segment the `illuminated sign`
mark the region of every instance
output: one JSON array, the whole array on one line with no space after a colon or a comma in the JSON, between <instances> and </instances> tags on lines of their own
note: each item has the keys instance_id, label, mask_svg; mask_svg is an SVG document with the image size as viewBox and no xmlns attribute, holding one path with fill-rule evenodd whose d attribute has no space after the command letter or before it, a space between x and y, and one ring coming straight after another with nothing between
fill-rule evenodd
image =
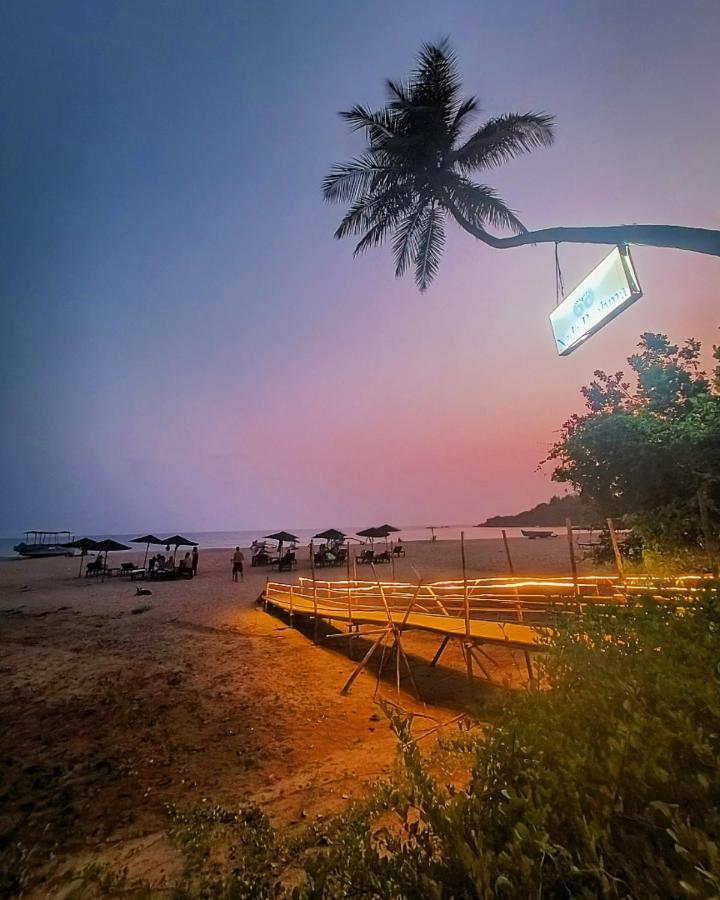
<instances>
[{"instance_id":1,"label":"illuminated sign","mask_svg":"<svg viewBox=\"0 0 720 900\"><path fill-rule=\"evenodd\" d=\"M567 355L621 312L641 297L642 293L627 246L620 246L613 249L570 295L563 300L550 315L550 322L559 355Z\"/></svg>"}]
</instances>

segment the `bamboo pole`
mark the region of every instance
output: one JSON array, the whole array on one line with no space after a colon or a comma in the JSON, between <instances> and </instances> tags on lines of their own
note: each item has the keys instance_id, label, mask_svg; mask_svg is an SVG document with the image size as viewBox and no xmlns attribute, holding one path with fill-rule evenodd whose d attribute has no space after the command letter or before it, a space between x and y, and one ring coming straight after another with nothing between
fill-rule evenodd
<instances>
[{"instance_id":1,"label":"bamboo pole","mask_svg":"<svg viewBox=\"0 0 720 900\"><path fill-rule=\"evenodd\" d=\"M508 540L505 529L502 529L502 536L510 574L514 577L515 573ZM513 589L517 603L518 621L523 623L524 617L521 602L520 602L518 589L516 585Z\"/></svg>"},{"instance_id":2,"label":"bamboo pole","mask_svg":"<svg viewBox=\"0 0 720 900\"><path fill-rule=\"evenodd\" d=\"M468 657L475 653L475 660L484 676L487 681L491 681L492 680L488 671L483 664L479 657L478 652L477 654L478 648L468 644Z\"/></svg>"},{"instance_id":3,"label":"bamboo pole","mask_svg":"<svg viewBox=\"0 0 720 900\"><path fill-rule=\"evenodd\" d=\"M567 516L565 521L569 552L572 575L575 600L579 603L580 598L578 580L577 566L574 549L574 543L571 518Z\"/></svg>"},{"instance_id":4,"label":"bamboo pole","mask_svg":"<svg viewBox=\"0 0 720 900\"><path fill-rule=\"evenodd\" d=\"M438 650L430 663L430 666L433 667L436 665L450 640L450 635L446 635L442 640Z\"/></svg>"},{"instance_id":5,"label":"bamboo pole","mask_svg":"<svg viewBox=\"0 0 720 900\"><path fill-rule=\"evenodd\" d=\"M417 685L407 656L399 640L397 646L399 652L402 656L403 661L407 670L409 678L418 701L423 702Z\"/></svg>"},{"instance_id":6,"label":"bamboo pole","mask_svg":"<svg viewBox=\"0 0 720 900\"><path fill-rule=\"evenodd\" d=\"M464 607L465 629L465 634L467 646L467 651L465 655L466 661L467 673L471 688L473 684L473 673L472 658L469 651L471 635L470 626L470 616L466 561L464 535L464 530L461 533L461 552L463 583Z\"/></svg>"},{"instance_id":7,"label":"bamboo pole","mask_svg":"<svg viewBox=\"0 0 720 900\"><path fill-rule=\"evenodd\" d=\"M396 688L398 696L400 696L401 686L400 657L400 644L398 640L397 633L395 633L394 647L396 659Z\"/></svg>"},{"instance_id":8,"label":"bamboo pole","mask_svg":"<svg viewBox=\"0 0 720 900\"><path fill-rule=\"evenodd\" d=\"M317 605L317 590L314 555L314 544L311 539L310 546L310 558L313 588L314 629L314 636L313 638L314 644L318 644L318 628Z\"/></svg>"},{"instance_id":9,"label":"bamboo pole","mask_svg":"<svg viewBox=\"0 0 720 900\"><path fill-rule=\"evenodd\" d=\"M384 668L385 661L386 657L387 646L384 642L382 645L382 651L376 679L375 688L373 694L373 700L377 694L379 688L380 682ZM386 634L388 629L385 629Z\"/></svg>"},{"instance_id":10,"label":"bamboo pole","mask_svg":"<svg viewBox=\"0 0 720 900\"><path fill-rule=\"evenodd\" d=\"M347 543L346 569L347 571L347 592L348 614L348 632L352 633L353 628L352 613L352 597L351 574L351 562L350 558L351 552L351 547L349 537ZM349 652L352 659L353 654L353 643L351 638L349 645Z\"/></svg>"},{"instance_id":11,"label":"bamboo pole","mask_svg":"<svg viewBox=\"0 0 720 900\"><path fill-rule=\"evenodd\" d=\"M350 570L351 563L350 559L351 551L350 541L348 539L347 544L347 556L346 560L347 576L348 585L347 586L348 612L350 623L350 628L352 628L352 591L351 582L351 568Z\"/></svg>"},{"instance_id":12,"label":"bamboo pole","mask_svg":"<svg viewBox=\"0 0 720 900\"><path fill-rule=\"evenodd\" d=\"M713 577L717 579L718 573L718 565L715 551L716 545L711 526L707 500L707 482L697 490L697 497L700 514L701 529L703 534L706 552L711 571Z\"/></svg>"},{"instance_id":13,"label":"bamboo pole","mask_svg":"<svg viewBox=\"0 0 720 900\"><path fill-rule=\"evenodd\" d=\"M509 569L511 575L514 576L514 568L512 560L508 541L506 531L507 530L503 529L501 531L507 560Z\"/></svg>"},{"instance_id":14,"label":"bamboo pole","mask_svg":"<svg viewBox=\"0 0 720 900\"><path fill-rule=\"evenodd\" d=\"M431 587L427 586L428 591L439 607L445 616L449 617L450 614L437 595L432 589Z\"/></svg>"},{"instance_id":15,"label":"bamboo pole","mask_svg":"<svg viewBox=\"0 0 720 900\"><path fill-rule=\"evenodd\" d=\"M383 586L381 582L374 563L373 562L372 568L380 593L386 613L388 621L388 633L392 633L394 640L393 648L396 655L396 684L398 697L400 693L400 657L399 634L393 620L391 611L389 607Z\"/></svg>"},{"instance_id":16,"label":"bamboo pole","mask_svg":"<svg viewBox=\"0 0 720 900\"><path fill-rule=\"evenodd\" d=\"M346 694L350 687L367 663L377 648L384 639L385 635L389 632L389 628L383 631L368 651L365 656L352 673L341 690L340 694Z\"/></svg>"},{"instance_id":17,"label":"bamboo pole","mask_svg":"<svg viewBox=\"0 0 720 900\"><path fill-rule=\"evenodd\" d=\"M515 575L513 562L505 529L502 529L502 534L506 555L511 576ZM514 586L514 593L517 601L518 621L524 623L524 615L517 586ZM525 649L524 657L529 678L532 680L533 674L532 665L529 652Z\"/></svg>"},{"instance_id":18,"label":"bamboo pole","mask_svg":"<svg viewBox=\"0 0 720 900\"><path fill-rule=\"evenodd\" d=\"M623 563L618 541L616 532L612 518L608 517L606 520L611 544L615 560L617 572L624 589L627 595L626 583Z\"/></svg>"}]
</instances>

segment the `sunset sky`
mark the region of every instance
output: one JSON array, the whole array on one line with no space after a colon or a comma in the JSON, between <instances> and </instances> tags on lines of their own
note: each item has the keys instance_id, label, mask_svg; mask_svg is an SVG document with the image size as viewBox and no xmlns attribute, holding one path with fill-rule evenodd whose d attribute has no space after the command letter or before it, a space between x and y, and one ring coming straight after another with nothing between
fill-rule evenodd
<instances>
[{"instance_id":1,"label":"sunset sky","mask_svg":"<svg viewBox=\"0 0 720 900\"><path fill-rule=\"evenodd\" d=\"M448 223L448 248L431 291L420 296L410 277L397 282L388 248L353 260L351 243L332 240L342 209L324 204L319 186L330 166L361 151L362 137L350 134L335 113L355 103L382 104L384 78L406 76L421 42L449 36L460 60L466 92L479 95L484 114L544 109L558 117L556 144L486 175L529 227L650 222L720 227L720 61L720 4L714 0L576 0L307 2L44 2L5 0L0 11L0 197L0 397L1 535L33 528L69 528L78 533L307 527L384 522L415 524L473 522L545 501L557 488L538 466L561 423L580 406L579 389L597 369L620 369L643 331L717 340L720 259L669 250L632 250L644 297L569 358L557 358L547 320L555 301L553 246L493 251ZM560 247L567 293L607 253L608 247Z\"/></svg>"}]
</instances>

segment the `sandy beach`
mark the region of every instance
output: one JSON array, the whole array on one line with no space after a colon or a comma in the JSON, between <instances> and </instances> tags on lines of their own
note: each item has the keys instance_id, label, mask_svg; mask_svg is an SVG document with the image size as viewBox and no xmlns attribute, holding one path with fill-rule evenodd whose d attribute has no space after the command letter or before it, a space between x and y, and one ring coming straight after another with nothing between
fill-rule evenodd
<instances>
[{"instance_id":1,"label":"sandy beach","mask_svg":"<svg viewBox=\"0 0 720 900\"><path fill-rule=\"evenodd\" d=\"M244 583L231 582L230 551L201 549L199 573L194 580L146 583L153 595L136 597L137 584L121 578L99 581L77 577L78 558L0 561L0 724L2 760L0 834L5 845L16 842L32 852L22 865L47 880L94 862L129 867L130 873L158 881L175 873L183 863L168 836L168 809L259 804L275 824L295 829L318 815L327 816L362 794L366 782L392 770L396 745L376 702L374 672L362 673L346 697L338 692L354 666L345 639L323 640L315 647L310 634L265 611L256 603L267 577L288 582L310 573L306 549L299 552L299 569L290 576L247 566ZM437 669L427 667L438 640L428 635L410 634L406 642L424 704L404 690L398 699L405 709L427 716L427 726L446 721L469 707L470 699L459 650L448 650ZM460 572L459 542L407 542L407 556L396 563L397 580L457 578ZM521 574L565 574L570 570L564 537L541 541L511 540L516 571ZM507 573L501 541L476 540L467 542L468 576ZM524 673L507 651L495 651L498 678L520 686ZM383 677L377 695L398 701L394 685ZM114 561L142 560L142 552L115 554ZM344 570L323 569L322 578L344 578ZM482 685L480 693L503 688ZM41 883L37 896L47 896Z\"/></svg>"}]
</instances>

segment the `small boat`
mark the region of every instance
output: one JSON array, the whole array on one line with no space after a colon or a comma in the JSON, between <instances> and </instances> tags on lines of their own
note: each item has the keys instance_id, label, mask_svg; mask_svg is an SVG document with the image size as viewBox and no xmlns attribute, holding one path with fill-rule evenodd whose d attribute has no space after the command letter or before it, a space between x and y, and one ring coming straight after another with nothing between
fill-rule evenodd
<instances>
[{"instance_id":1,"label":"small boat","mask_svg":"<svg viewBox=\"0 0 720 900\"><path fill-rule=\"evenodd\" d=\"M550 530L531 530L521 529L521 534L525 537L531 539L551 538L555 536L554 531Z\"/></svg>"},{"instance_id":2,"label":"small boat","mask_svg":"<svg viewBox=\"0 0 720 900\"><path fill-rule=\"evenodd\" d=\"M57 556L74 556L74 550L65 546L73 540L73 535L68 531L53 532L41 531L26 531L25 540L14 546L14 551L23 557L34 558Z\"/></svg>"}]
</instances>

